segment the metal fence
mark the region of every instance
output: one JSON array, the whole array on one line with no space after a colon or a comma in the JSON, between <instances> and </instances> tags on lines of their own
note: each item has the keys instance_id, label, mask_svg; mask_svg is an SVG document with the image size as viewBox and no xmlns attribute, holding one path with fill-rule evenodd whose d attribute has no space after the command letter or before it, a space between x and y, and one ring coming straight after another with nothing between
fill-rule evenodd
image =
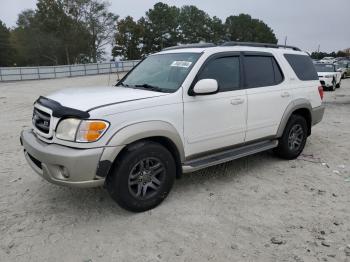
<instances>
[{"instance_id":1,"label":"metal fence","mask_svg":"<svg viewBox=\"0 0 350 262\"><path fill-rule=\"evenodd\" d=\"M122 72L126 72L132 69L139 61L137 60L132 60L128 61L123 61L103 63L85 64L54 66L27 67L4 67L0 68L0 81L9 81L32 80L49 79L69 77L82 76L104 74Z\"/></svg>"}]
</instances>

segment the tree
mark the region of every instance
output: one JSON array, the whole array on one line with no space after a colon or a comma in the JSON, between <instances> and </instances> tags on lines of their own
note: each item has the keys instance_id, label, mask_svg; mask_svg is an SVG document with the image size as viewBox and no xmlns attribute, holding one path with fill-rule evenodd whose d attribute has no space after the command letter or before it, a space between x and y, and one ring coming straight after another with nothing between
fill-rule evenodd
<instances>
[{"instance_id":1,"label":"tree","mask_svg":"<svg viewBox=\"0 0 350 262\"><path fill-rule=\"evenodd\" d=\"M10 66L12 65L14 61L13 60L14 50L11 45L10 38L10 31L2 21L0 19L0 66Z\"/></svg>"},{"instance_id":2,"label":"tree","mask_svg":"<svg viewBox=\"0 0 350 262\"><path fill-rule=\"evenodd\" d=\"M178 40L179 9L174 6L170 6L166 4L159 2L154 5L153 9L149 9L146 13L146 18L142 18L139 20L139 24L144 27L145 32L144 39L144 52L147 53L158 51L164 48L176 45Z\"/></svg>"},{"instance_id":3,"label":"tree","mask_svg":"<svg viewBox=\"0 0 350 262\"><path fill-rule=\"evenodd\" d=\"M179 37L182 44L205 42L210 41L211 37L210 38L211 32L211 19L209 15L203 11L194 6L183 6L180 11L179 25L180 31Z\"/></svg>"},{"instance_id":4,"label":"tree","mask_svg":"<svg viewBox=\"0 0 350 262\"><path fill-rule=\"evenodd\" d=\"M336 57L347 57L347 53L343 51L339 51L336 53Z\"/></svg>"},{"instance_id":5,"label":"tree","mask_svg":"<svg viewBox=\"0 0 350 262\"><path fill-rule=\"evenodd\" d=\"M110 6L109 2L102 2L98 0L79 0L71 1L65 0L65 4L68 9L68 13L74 20L76 24L83 23L87 30L89 34L89 55L93 62L100 61L105 53L104 49L107 45L112 43L113 41L115 30L117 19L118 21L118 16L108 11L109 6Z\"/></svg>"},{"instance_id":6,"label":"tree","mask_svg":"<svg viewBox=\"0 0 350 262\"><path fill-rule=\"evenodd\" d=\"M113 41L117 16L108 11L109 3L98 0L38 0L36 11L28 10L21 13L18 18L17 27L13 32L12 42L18 52L15 60L21 65L48 65L67 64L87 62L96 62L101 60L105 50L105 46Z\"/></svg>"},{"instance_id":7,"label":"tree","mask_svg":"<svg viewBox=\"0 0 350 262\"><path fill-rule=\"evenodd\" d=\"M82 54L89 54L89 42L88 44L89 33L85 26L79 21L75 19L69 14L70 8L67 4L67 0L38 0L36 13L35 16L38 22L40 30L48 35L52 38L56 38L60 40L61 44L60 51L64 53L65 57L64 63L69 64L78 62Z\"/></svg>"},{"instance_id":8,"label":"tree","mask_svg":"<svg viewBox=\"0 0 350 262\"><path fill-rule=\"evenodd\" d=\"M63 63L65 58L64 53L60 51L62 45L62 41L52 33L43 32L40 28L40 22L37 17L35 12L32 10L24 10L19 16L17 22L17 27L12 32L12 44L16 50L16 57L15 55L16 64L21 66L28 65L49 65Z\"/></svg>"},{"instance_id":9,"label":"tree","mask_svg":"<svg viewBox=\"0 0 350 262\"><path fill-rule=\"evenodd\" d=\"M209 21L209 38L206 40L209 42L217 44L224 41L225 39L225 28L222 22L222 20L215 16Z\"/></svg>"},{"instance_id":10,"label":"tree","mask_svg":"<svg viewBox=\"0 0 350 262\"><path fill-rule=\"evenodd\" d=\"M238 16L231 16L226 19L225 26L226 36L227 40L234 41L260 42L268 43L272 43L276 44L278 41L272 29L268 27L265 23L260 20L256 19L252 19L250 15L245 14L241 14Z\"/></svg>"},{"instance_id":11,"label":"tree","mask_svg":"<svg viewBox=\"0 0 350 262\"><path fill-rule=\"evenodd\" d=\"M118 21L117 26L117 32L115 36L115 45L112 51L112 55L115 57L120 57L123 59L128 59L132 60L139 59L142 57L143 42L142 44L144 33L144 29L141 24L134 21L132 17L128 16L126 18Z\"/></svg>"}]
</instances>

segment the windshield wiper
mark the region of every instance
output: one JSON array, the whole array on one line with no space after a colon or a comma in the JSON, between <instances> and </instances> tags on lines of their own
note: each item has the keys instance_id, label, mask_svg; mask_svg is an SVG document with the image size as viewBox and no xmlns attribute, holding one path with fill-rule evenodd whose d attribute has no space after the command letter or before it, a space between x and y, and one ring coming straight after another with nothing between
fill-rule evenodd
<instances>
[{"instance_id":1,"label":"windshield wiper","mask_svg":"<svg viewBox=\"0 0 350 262\"><path fill-rule=\"evenodd\" d=\"M129 87L129 85L124 83L125 82L120 82L119 84L118 82L118 87L120 85L124 87Z\"/></svg>"},{"instance_id":2,"label":"windshield wiper","mask_svg":"<svg viewBox=\"0 0 350 262\"><path fill-rule=\"evenodd\" d=\"M135 85L135 87L140 87L154 91L162 92L166 92L165 90L157 86L155 86L148 84L141 84L139 85Z\"/></svg>"}]
</instances>

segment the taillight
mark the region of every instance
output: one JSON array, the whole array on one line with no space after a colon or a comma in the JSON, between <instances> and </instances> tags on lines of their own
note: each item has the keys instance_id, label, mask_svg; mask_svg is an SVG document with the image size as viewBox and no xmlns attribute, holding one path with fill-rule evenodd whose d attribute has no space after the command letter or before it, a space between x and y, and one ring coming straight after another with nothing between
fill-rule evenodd
<instances>
[{"instance_id":1,"label":"taillight","mask_svg":"<svg viewBox=\"0 0 350 262\"><path fill-rule=\"evenodd\" d=\"M323 100L324 95L324 91L322 86L319 86L318 89L321 100Z\"/></svg>"}]
</instances>

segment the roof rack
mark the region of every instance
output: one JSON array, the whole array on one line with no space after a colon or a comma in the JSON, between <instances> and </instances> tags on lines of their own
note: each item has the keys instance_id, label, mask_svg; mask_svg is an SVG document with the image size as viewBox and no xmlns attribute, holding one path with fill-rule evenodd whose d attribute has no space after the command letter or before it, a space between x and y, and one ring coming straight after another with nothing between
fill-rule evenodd
<instances>
[{"instance_id":1,"label":"roof rack","mask_svg":"<svg viewBox=\"0 0 350 262\"><path fill-rule=\"evenodd\" d=\"M229 42L226 42L221 45L224 46L243 46L258 47L275 48L282 48L291 49L296 51L300 51L302 50L297 47L285 45L282 45L266 43L245 42L240 42L233 41Z\"/></svg>"},{"instance_id":2,"label":"roof rack","mask_svg":"<svg viewBox=\"0 0 350 262\"><path fill-rule=\"evenodd\" d=\"M179 49L196 48L204 48L215 47L216 45L212 43L199 43L195 44L189 44L174 46L162 49L162 51L175 50Z\"/></svg>"}]
</instances>

